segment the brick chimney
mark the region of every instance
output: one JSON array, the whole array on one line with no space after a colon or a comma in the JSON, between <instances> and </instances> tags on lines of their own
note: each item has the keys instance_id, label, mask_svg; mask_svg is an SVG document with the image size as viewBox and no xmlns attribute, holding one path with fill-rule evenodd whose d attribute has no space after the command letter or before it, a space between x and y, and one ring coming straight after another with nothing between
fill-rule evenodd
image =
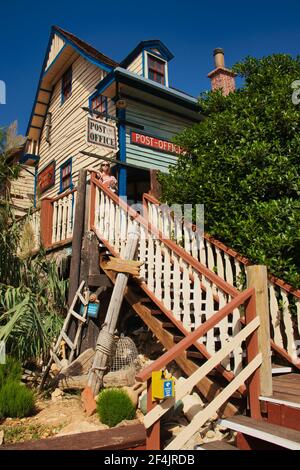
<instances>
[{"instance_id":1,"label":"brick chimney","mask_svg":"<svg viewBox=\"0 0 300 470\"><path fill-rule=\"evenodd\" d=\"M235 91L235 78L236 74L229 69L225 68L224 53L223 48L216 48L213 52L215 64L215 69L207 75L211 80L211 87L213 91L220 89L222 89L224 95L227 96L231 92Z\"/></svg>"}]
</instances>

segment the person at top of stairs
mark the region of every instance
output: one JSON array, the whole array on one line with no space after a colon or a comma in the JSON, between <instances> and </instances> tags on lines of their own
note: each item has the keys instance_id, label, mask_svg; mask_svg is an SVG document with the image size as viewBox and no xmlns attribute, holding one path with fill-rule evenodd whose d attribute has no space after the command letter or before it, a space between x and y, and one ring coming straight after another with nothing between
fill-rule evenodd
<instances>
[{"instance_id":1,"label":"person at top of stairs","mask_svg":"<svg viewBox=\"0 0 300 470\"><path fill-rule=\"evenodd\" d=\"M115 192L117 191L117 181L116 179L111 173L110 163L106 161L100 163L100 171L97 172L97 176L96 177L108 188Z\"/></svg>"}]
</instances>

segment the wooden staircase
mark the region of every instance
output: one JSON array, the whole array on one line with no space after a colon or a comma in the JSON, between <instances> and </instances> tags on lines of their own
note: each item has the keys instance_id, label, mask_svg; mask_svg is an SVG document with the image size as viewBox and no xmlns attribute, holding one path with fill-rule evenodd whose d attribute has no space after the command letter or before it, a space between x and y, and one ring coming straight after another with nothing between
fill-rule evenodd
<instances>
[{"instance_id":1,"label":"wooden staircase","mask_svg":"<svg viewBox=\"0 0 300 470\"><path fill-rule=\"evenodd\" d=\"M258 347L258 336L259 320L256 313L254 288L241 290L238 280L244 272L248 261L228 249L215 244L212 249L213 240L206 237L203 243L202 236L193 227L173 217L170 211L161 212L158 202L147 196L144 200L144 211L136 211L104 186L92 174L91 178L90 229L97 235L101 248L100 267L113 284L117 276L107 268L107 253L122 258L126 244L127 233L133 223L139 225L140 239L137 258L144 263L139 277L130 280L125 293L126 300L164 347L167 352L137 376L138 380L147 382L148 400L148 413L145 418L145 426L147 430L147 448L153 450L160 448L159 424L162 415L174 404L174 400L167 400L162 404L151 404L151 374L175 360L187 377L186 384L176 391L176 400L184 396L196 387L208 404L193 420L186 429L167 446L168 450L181 448L208 418L217 411L225 418L229 419L238 412L247 412L251 418L261 421L262 417L259 396L259 370L262 360ZM300 292L291 301L292 292L273 279L268 281L271 307L271 348L288 362L293 363L293 350L299 333L293 330L286 306L284 306L283 328L278 328L272 309L280 306L274 296L276 289L281 289L280 296L300 314Z\"/></svg>"}]
</instances>

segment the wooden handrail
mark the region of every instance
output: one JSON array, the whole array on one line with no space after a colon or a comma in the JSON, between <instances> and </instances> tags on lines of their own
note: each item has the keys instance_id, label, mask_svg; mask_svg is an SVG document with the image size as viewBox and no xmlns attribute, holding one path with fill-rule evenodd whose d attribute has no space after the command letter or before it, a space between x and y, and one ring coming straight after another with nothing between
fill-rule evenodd
<instances>
[{"instance_id":1,"label":"wooden handrail","mask_svg":"<svg viewBox=\"0 0 300 470\"><path fill-rule=\"evenodd\" d=\"M205 232L201 235L203 235L205 239L218 248L222 251L241 262L244 266L248 266L253 264L253 262L233 249L229 247L222 242ZM269 281L283 289L290 294L300 299L300 289L296 289L286 282L270 273L268 273L268 277ZM152 203L158 206L163 204L159 200L152 195L148 193L143 193L143 199L147 200ZM196 226L187 222L181 221L188 226L192 226L193 230L196 231Z\"/></svg>"},{"instance_id":2,"label":"wooden handrail","mask_svg":"<svg viewBox=\"0 0 300 470\"><path fill-rule=\"evenodd\" d=\"M170 240L166 240L163 236L162 232L155 227L129 206L125 202L93 176L91 178L91 182L100 188L103 192L126 212L127 212L129 216L136 220L153 235L196 270L202 274L224 292L233 297L237 297L241 292L222 279L216 274L211 271L205 266L189 254L182 248L180 247L174 242Z\"/></svg>"},{"instance_id":3,"label":"wooden handrail","mask_svg":"<svg viewBox=\"0 0 300 470\"><path fill-rule=\"evenodd\" d=\"M163 368L180 354L183 352L201 337L205 335L208 331L214 327L234 310L237 308L250 298L255 295L255 290L252 288L248 288L233 299L211 317L208 320L187 336L143 370L136 376L136 380L140 382L144 382L150 378L153 372Z\"/></svg>"},{"instance_id":4,"label":"wooden handrail","mask_svg":"<svg viewBox=\"0 0 300 470\"><path fill-rule=\"evenodd\" d=\"M51 203L55 202L56 201L65 197L69 196L69 194L75 193L77 190L77 188L73 188L72 190L69 190L56 196L53 198L51 198Z\"/></svg>"}]
</instances>

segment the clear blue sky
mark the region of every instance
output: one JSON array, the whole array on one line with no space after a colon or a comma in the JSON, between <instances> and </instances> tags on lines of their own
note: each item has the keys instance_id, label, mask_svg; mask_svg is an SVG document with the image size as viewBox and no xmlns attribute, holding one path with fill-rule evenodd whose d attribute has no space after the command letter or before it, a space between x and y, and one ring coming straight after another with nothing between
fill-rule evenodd
<instances>
[{"instance_id":1,"label":"clear blue sky","mask_svg":"<svg viewBox=\"0 0 300 470\"><path fill-rule=\"evenodd\" d=\"M0 42L1 46L0 67L0 80L5 80L7 87L7 105L0 105L0 127L16 119L19 123L19 132L24 133L26 129L48 40L51 25L55 24L73 33L117 61L125 57L141 40L155 38L161 39L173 53L175 57L171 63L169 72L171 85L181 89L195 96L210 87L206 74L213 69L212 49L216 47L224 47L226 64L230 66L248 55L259 57L273 53L290 53L295 55L300 53L300 2L295 0L280 1L256 0L249 2L216 0L208 2L185 0L119 1L52 0L48 2L32 0L0 0Z\"/></svg>"}]
</instances>

